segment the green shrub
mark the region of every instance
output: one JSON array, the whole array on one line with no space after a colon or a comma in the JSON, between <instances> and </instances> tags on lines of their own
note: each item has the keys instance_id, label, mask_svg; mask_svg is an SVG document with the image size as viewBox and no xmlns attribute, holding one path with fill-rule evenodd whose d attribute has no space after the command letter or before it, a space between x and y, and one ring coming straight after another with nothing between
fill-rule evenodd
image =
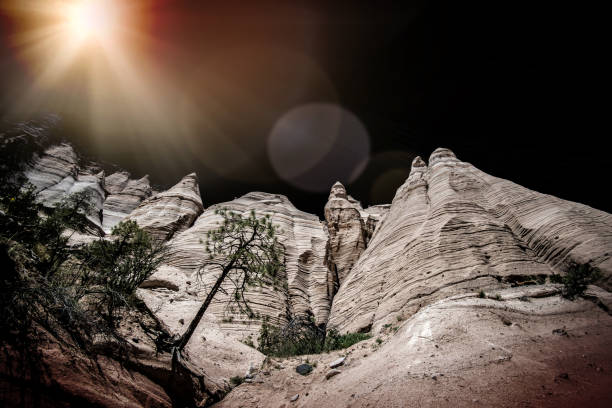
<instances>
[{"instance_id":1,"label":"green shrub","mask_svg":"<svg viewBox=\"0 0 612 408\"><path fill-rule=\"evenodd\" d=\"M291 320L288 324L282 327L274 326L269 323L268 319L264 319L258 340L258 350L267 355L282 357L309 354L315 354L320 353L323 349L325 338L325 334L324 330L315 325L310 319L305 319L297 318Z\"/></svg>"},{"instance_id":2,"label":"green shrub","mask_svg":"<svg viewBox=\"0 0 612 408\"><path fill-rule=\"evenodd\" d=\"M98 332L114 332L113 318L118 307L136 305L135 290L153 271L160 263L164 254L164 247L153 242L150 237L133 222L121 223L114 229L111 239L101 239L80 247L72 247L67 244L72 231L85 231L89 224L86 215L92 209L90 193L82 192L67 197L54 208L44 208L37 202L34 188L27 184L21 186L6 184L0 190L0 256L1 264L0 285L0 341L16 342L14 333L19 333L22 339L29 336L35 326L42 326L57 337L60 331L67 332L77 344L84 345L90 336Z\"/></svg>"},{"instance_id":3,"label":"green shrub","mask_svg":"<svg viewBox=\"0 0 612 408\"><path fill-rule=\"evenodd\" d=\"M238 386L244 382L244 378L240 376L234 376L230 378L230 384L235 387Z\"/></svg>"},{"instance_id":4,"label":"green shrub","mask_svg":"<svg viewBox=\"0 0 612 408\"><path fill-rule=\"evenodd\" d=\"M110 240L100 239L84 247L77 253L80 284L87 286L83 294L93 295L97 309L107 320L109 324L113 325L117 308L134 306L136 299L134 295L135 291L157 268L163 260L166 252L166 247L162 244L154 242L147 232L139 228L135 221L130 220L119 224L113 228Z\"/></svg>"},{"instance_id":5,"label":"green shrub","mask_svg":"<svg viewBox=\"0 0 612 408\"><path fill-rule=\"evenodd\" d=\"M280 357L284 357L309 354L315 354L348 348L356 343L371 337L368 333L348 333L340 336L337 331L332 329L326 333L324 330L317 326L309 319L294 319L287 325L281 328L270 325L268 319L264 319L258 340L259 345L258 350L265 354Z\"/></svg>"},{"instance_id":6,"label":"green shrub","mask_svg":"<svg viewBox=\"0 0 612 408\"><path fill-rule=\"evenodd\" d=\"M574 299L575 297L584 295L585 290L589 284L594 282L601 278L602 274L600 270L588 264L573 264L568 271L566 275L562 277L562 282L564 286L563 291L563 296L569 299Z\"/></svg>"},{"instance_id":7,"label":"green shrub","mask_svg":"<svg viewBox=\"0 0 612 408\"><path fill-rule=\"evenodd\" d=\"M485 298L485 296L486 296L484 291L482 290L481 289L478 295L479 298Z\"/></svg>"},{"instance_id":8,"label":"green shrub","mask_svg":"<svg viewBox=\"0 0 612 408\"><path fill-rule=\"evenodd\" d=\"M371 335L366 333L348 333L340 336L336 330L333 329L328 332L325 340L324 351L328 352L347 348L361 341L371 338Z\"/></svg>"}]
</instances>

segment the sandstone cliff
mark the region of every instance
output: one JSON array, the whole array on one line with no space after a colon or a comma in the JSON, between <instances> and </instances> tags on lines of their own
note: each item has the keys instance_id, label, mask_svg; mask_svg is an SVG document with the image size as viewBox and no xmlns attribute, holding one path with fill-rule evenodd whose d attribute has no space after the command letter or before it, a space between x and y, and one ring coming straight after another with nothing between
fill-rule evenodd
<instances>
[{"instance_id":1,"label":"sandstone cliff","mask_svg":"<svg viewBox=\"0 0 612 408\"><path fill-rule=\"evenodd\" d=\"M124 171L106 176L94 163L84 164L69 144L53 145L33 158L25 173L45 205L53 205L68 193L90 189L96 210L89 217L97 235L107 234L120 220L131 219L170 247L168 259L137 291L154 314L173 334L183 333L220 272L201 267L205 258L206 232L217 228L221 218L214 213L219 207L246 214L253 210L260 216L268 215L279 228L279 240L285 250L285 286L276 290L264 285L246 293L256 316L241 315L229 305L227 296L220 291L196 330L186 350L189 360L209 375L212 386L222 391L231 377L263 364L265 356L242 342L255 341L264 318L281 325L294 317L311 317L317 325L342 332L370 331L375 337L346 351L349 357L341 375L324 381L325 366L339 355L310 356L311 361L323 362L307 380L295 374L293 359L263 380L235 388L221 406L282 406L295 394L301 394L298 404L308 406L331 405L407 405L437 400L437 406L471 406L475 399L486 405L504 405L489 389L505 386L513 406L520 404L522 391L528 401L535 401L542 382L576 365L575 354L585 359L612 361L607 341L612 333L612 320L608 311L612 305L612 215L592 208L533 191L506 180L493 177L460 160L448 149L438 149L431 154L428 165L418 156L413 162L409 177L397 191L392 204L363 208L339 182L332 186L323 222L315 215L301 212L283 195L256 192L204 208L195 174L189 174L171 189L153 195L147 176L135 181ZM564 274L572 267L585 264L601 269L605 277L589 288L588 297L571 302L560 296L561 287L550 283L550 274ZM610 376L588 373L584 367L576 371L592 389L611 383ZM153 383L144 382L161 406L167 404L167 396ZM597 363L596 367L612 372L611 364ZM440 394L449 398L446 404L431 396ZM472 393L465 394L462 388L473 385ZM575 406L587 400L577 398Z\"/></svg>"},{"instance_id":2,"label":"sandstone cliff","mask_svg":"<svg viewBox=\"0 0 612 408\"><path fill-rule=\"evenodd\" d=\"M334 300L328 327L344 331L379 330L382 326L400 316L410 316L426 305L455 294L494 290L537 275L543 277L555 273L564 273L574 264L589 264L602 270L606 277L601 284L609 290L612 271L612 215L592 208L535 192L508 181L493 177L458 159L448 149L437 149L430 157L428 166L418 157L414 160L410 176L398 190L386 218L342 285Z\"/></svg>"}]
</instances>

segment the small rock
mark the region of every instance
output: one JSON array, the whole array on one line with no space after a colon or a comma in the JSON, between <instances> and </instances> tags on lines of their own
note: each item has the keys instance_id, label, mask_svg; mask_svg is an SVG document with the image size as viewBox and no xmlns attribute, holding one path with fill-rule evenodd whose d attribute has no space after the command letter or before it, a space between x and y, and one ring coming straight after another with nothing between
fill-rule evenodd
<instances>
[{"instance_id":1,"label":"small rock","mask_svg":"<svg viewBox=\"0 0 612 408\"><path fill-rule=\"evenodd\" d=\"M132 339L134 343L138 343L139 341L139 339L135 337Z\"/></svg>"},{"instance_id":2,"label":"small rock","mask_svg":"<svg viewBox=\"0 0 612 408\"><path fill-rule=\"evenodd\" d=\"M562 379L564 379L568 380L569 378L569 377L568 373L560 373L558 377Z\"/></svg>"},{"instance_id":3,"label":"small rock","mask_svg":"<svg viewBox=\"0 0 612 408\"><path fill-rule=\"evenodd\" d=\"M326 379L329 379L341 373L341 371L337 369L332 369L326 373Z\"/></svg>"},{"instance_id":4,"label":"small rock","mask_svg":"<svg viewBox=\"0 0 612 408\"><path fill-rule=\"evenodd\" d=\"M294 402L299 398L299 394L296 394L289 399L291 400L289 401Z\"/></svg>"},{"instance_id":5,"label":"small rock","mask_svg":"<svg viewBox=\"0 0 612 408\"><path fill-rule=\"evenodd\" d=\"M433 380L437 380L437 376L436 375L432 375L431 377Z\"/></svg>"},{"instance_id":6,"label":"small rock","mask_svg":"<svg viewBox=\"0 0 612 408\"><path fill-rule=\"evenodd\" d=\"M552 333L555 334L562 336L568 336L568 335L567 331L563 328L560 328L552 330Z\"/></svg>"},{"instance_id":7,"label":"small rock","mask_svg":"<svg viewBox=\"0 0 612 408\"><path fill-rule=\"evenodd\" d=\"M184 325L184 319L180 318L178 322L182 325Z\"/></svg>"},{"instance_id":8,"label":"small rock","mask_svg":"<svg viewBox=\"0 0 612 408\"><path fill-rule=\"evenodd\" d=\"M303 363L305 364L301 364L296 367L296 372L297 372L302 375L306 375L310 373L312 370L313 369L311 365L309 364Z\"/></svg>"},{"instance_id":9,"label":"small rock","mask_svg":"<svg viewBox=\"0 0 612 408\"><path fill-rule=\"evenodd\" d=\"M247 383L252 383L253 381L253 379L251 378L248 378L244 379L244 382Z\"/></svg>"},{"instance_id":10,"label":"small rock","mask_svg":"<svg viewBox=\"0 0 612 408\"><path fill-rule=\"evenodd\" d=\"M250 363L249 367L245 374L245 378L254 378L254 375L256 371L252 363Z\"/></svg>"},{"instance_id":11,"label":"small rock","mask_svg":"<svg viewBox=\"0 0 612 408\"><path fill-rule=\"evenodd\" d=\"M344 364L345 358L346 357L341 357L331 363L329 366L329 367L333 369L334 368L338 367Z\"/></svg>"}]
</instances>

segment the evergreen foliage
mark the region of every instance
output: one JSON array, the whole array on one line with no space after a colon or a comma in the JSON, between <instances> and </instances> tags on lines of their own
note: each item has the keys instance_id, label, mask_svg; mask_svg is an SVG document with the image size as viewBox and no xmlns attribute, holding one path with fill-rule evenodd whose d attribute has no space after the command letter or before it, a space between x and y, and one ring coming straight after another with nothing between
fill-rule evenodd
<instances>
[{"instance_id":1,"label":"evergreen foliage","mask_svg":"<svg viewBox=\"0 0 612 408\"><path fill-rule=\"evenodd\" d=\"M1 175L5 182L0 189L0 259L1 265L0 285L0 341L15 343L33 336L36 326L42 327L60 339L59 332L67 332L75 343L85 348L92 335L98 332L115 333L115 319L117 308L134 305L134 291L153 271L164 257L164 246L156 243L132 221L119 224L109 239L100 238L87 245L75 246L67 245L72 233L86 231L89 222L86 216L92 209L90 194L81 191L60 201L55 208L45 208L37 201L35 187L23 182L22 177Z\"/></svg>"},{"instance_id":2,"label":"evergreen foliage","mask_svg":"<svg viewBox=\"0 0 612 408\"><path fill-rule=\"evenodd\" d=\"M205 271L216 270L220 272L217 279L187 330L178 343L179 352L185 347L202 317L219 289L229 295L230 302L237 305L240 312L245 314L252 318L256 317L245 297L245 291L254 286L268 284L276 288L280 287L283 280L281 273L284 269L283 248L276 238L277 230L269 216L257 217L255 211L251 211L247 216L225 209L217 209L214 214L221 216L222 220L218 228L207 233L206 250L208 257L199 270L199 277ZM222 286L223 282L230 283L231 288L229 291Z\"/></svg>"}]
</instances>

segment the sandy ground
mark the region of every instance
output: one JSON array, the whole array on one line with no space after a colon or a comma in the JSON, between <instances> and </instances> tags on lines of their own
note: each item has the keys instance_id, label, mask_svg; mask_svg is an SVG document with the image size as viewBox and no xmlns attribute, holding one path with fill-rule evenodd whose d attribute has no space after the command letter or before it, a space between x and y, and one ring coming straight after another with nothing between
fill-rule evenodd
<instances>
[{"instance_id":1,"label":"sandy ground","mask_svg":"<svg viewBox=\"0 0 612 408\"><path fill-rule=\"evenodd\" d=\"M392 327L376 337L339 352L281 360L274 359L263 367L252 383L245 383L234 389L217 407L470 407L612 407L612 316L588 301L569 302L556 295L524 301L513 300L499 301L464 298L441 302L423 310L407 321L398 323L397 330ZM347 357L340 374L327 380L328 364L343 354ZM316 366L311 374L303 376L296 373L295 366L307 360ZM298 400L290 401L298 393Z\"/></svg>"}]
</instances>

